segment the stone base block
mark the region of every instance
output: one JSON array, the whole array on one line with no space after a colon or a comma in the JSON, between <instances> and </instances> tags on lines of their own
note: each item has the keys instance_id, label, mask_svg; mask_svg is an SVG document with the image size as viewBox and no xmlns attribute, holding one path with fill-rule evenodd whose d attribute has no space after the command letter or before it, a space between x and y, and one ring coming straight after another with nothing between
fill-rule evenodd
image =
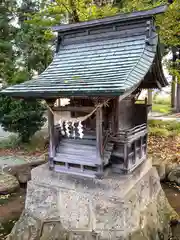
<instances>
[{"instance_id":1,"label":"stone base block","mask_svg":"<svg viewBox=\"0 0 180 240\"><path fill-rule=\"evenodd\" d=\"M27 195L26 199L25 212L20 221L22 223L24 218L29 217L37 220L38 227L32 229L39 229L36 233L36 238L29 238L33 240L38 239L69 239L86 239L88 240L93 239L106 240L110 239L115 240L136 240L147 239L160 240L161 238L157 238L161 233L168 239L168 222L172 213L160 185L159 177L155 168L152 168L151 161L147 161L131 174L124 176L117 174L110 174L103 179L92 179L51 172L48 168L48 165L42 165L32 170L32 179L28 184ZM18 222L11 235L15 234L15 229L18 229ZM150 238L150 233L152 235L156 238ZM52 238L47 238L49 233ZM31 227L26 224L25 228ZM13 240L17 240L14 236Z\"/></svg>"}]
</instances>

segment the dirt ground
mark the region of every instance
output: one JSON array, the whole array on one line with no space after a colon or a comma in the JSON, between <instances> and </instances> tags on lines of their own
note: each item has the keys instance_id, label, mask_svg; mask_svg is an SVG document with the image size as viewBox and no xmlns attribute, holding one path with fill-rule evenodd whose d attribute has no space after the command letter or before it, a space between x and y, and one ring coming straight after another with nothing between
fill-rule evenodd
<instances>
[{"instance_id":1,"label":"dirt ground","mask_svg":"<svg viewBox=\"0 0 180 240\"><path fill-rule=\"evenodd\" d=\"M0 196L0 239L3 240L4 240L6 235L9 234L16 221L17 221L21 214L24 208L25 202L26 189L21 189L20 191L16 193L11 195L9 198L4 200L4 196Z\"/></svg>"}]
</instances>

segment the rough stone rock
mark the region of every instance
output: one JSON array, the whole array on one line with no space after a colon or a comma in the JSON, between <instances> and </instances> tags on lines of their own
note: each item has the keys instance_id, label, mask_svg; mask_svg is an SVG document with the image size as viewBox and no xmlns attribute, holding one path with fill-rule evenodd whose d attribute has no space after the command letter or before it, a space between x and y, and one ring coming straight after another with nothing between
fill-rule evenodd
<instances>
[{"instance_id":1,"label":"rough stone rock","mask_svg":"<svg viewBox=\"0 0 180 240\"><path fill-rule=\"evenodd\" d=\"M146 206L145 210L140 213L140 217L139 228L128 236L116 237L109 230L109 238L103 237L98 234L96 234L92 231L83 230L79 231L68 231L63 228L61 222L54 219L49 220L45 221L42 225L42 221L35 218L27 213L23 213L20 219L16 224L11 233L6 240L25 240L29 239L34 240L97 240L135 240L159 240L180 239L180 232L176 227L176 232L174 231L174 235L172 235L169 222L171 218L177 217L176 213L172 210L162 190L158 195L156 200Z\"/></svg>"},{"instance_id":2,"label":"rough stone rock","mask_svg":"<svg viewBox=\"0 0 180 240\"><path fill-rule=\"evenodd\" d=\"M3 172L6 173L10 174L14 176L18 179L19 183L21 183L23 184L28 182L31 178L31 170L36 167L48 161L46 160L48 159L37 159L26 163L18 164L11 165L10 163L5 166L3 166ZM0 168L1 170L1 165Z\"/></svg>"},{"instance_id":3,"label":"rough stone rock","mask_svg":"<svg viewBox=\"0 0 180 240\"><path fill-rule=\"evenodd\" d=\"M152 166L156 167L157 171L161 181L164 181L166 178L166 168L165 164L156 164Z\"/></svg>"},{"instance_id":4,"label":"rough stone rock","mask_svg":"<svg viewBox=\"0 0 180 240\"><path fill-rule=\"evenodd\" d=\"M169 240L169 236L171 236L170 222L171 218L176 217L178 217L176 213L170 206L167 199L166 198L164 193L162 189L158 195L156 200L149 204L145 210L141 212L141 221L139 227L139 228L136 232L132 233L130 240Z\"/></svg>"},{"instance_id":5,"label":"rough stone rock","mask_svg":"<svg viewBox=\"0 0 180 240\"><path fill-rule=\"evenodd\" d=\"M19 187L19 183L17 179L12 175L4 173L0 173L0 194L7 194L15 192L20 186Z\"/></svg>"},{"instance_id":6,"label":"rough stone rock","mask_svg":"<svg viewBox=\"0 0 180 240\"><path fill-rule=\"evenodd\" d=\"M169 173L175 169L179 167L180 167L180 165L176 163L170 163L166 164L166 175L168 178Z\"/></svg>"},{"instance_id":7,"label":"rough stone rock","mask_svg":"<svg viewBox=\"0 0 180 240\"><path fill-rule=\"evenodd\" d=\"M178 168L174 169L169 173L168 178L169 181L174 182L180 186L180 167L176 167Z\"/></svg>"},{"instance_id":8,"label":"rough stone rock","mask_svg":"<svg viewBox=\"0 0 180 240\"><path fill-rule=\"evenodd\" d=\"M28 183L26 205L25 209L27 215L24 214L15 226L11 234L11 239L16 240L25 240L29 239L34 240L94 240L92 239L103 240L168 240L169 236L171 232L169 223L172 217L176 217L177 215L170 206L161 187L158 174L155 168L152 168L148 162L135 170L131 176L110 175L106 178L102 179L96 179L80 178L76 176L51 172L46 165L33 169L32 174L32 180ZM61 222L57 223L58 219Z\"/></svg>"},{"instance_id":9,"label":"rough stone rock","mask_svg":"<svg viewBox=\"0 0 180 240\"><path fill-rule=\"evenodd\" d=\"M173 219L170 224L171 226L172 232L172 236L170 237L173 237L172 240L179 240L180 238L180 220L174 219Z\"/></svg>"},{"instance_id":10,"label":"rough stone rock","mask_svg":"<svg viewBox=\"0 0 180 240\"><path fill-rule=\"evenodd\" d=\"M7 240L29 240L27 239L34 240L39 240L39 238L41 227L41 221L31 216L27 213L24 211L21 216L19 220L15 225L12 231L8 236L6 239Z\"/></svg>"},{"instance_id":11,"label":"rough stone rock","mask_svg":"<svg viewBox=\"0 0 180 240\"><path fill-rule=\"evenodd\" d=\"M24 167L23 165L23 167L19 167L16 172L16 174L15 174L19 182L20 183L22 183L23 184L28 182L31 178L31 167L29 166Z\"/></svg>"}]
</instances>

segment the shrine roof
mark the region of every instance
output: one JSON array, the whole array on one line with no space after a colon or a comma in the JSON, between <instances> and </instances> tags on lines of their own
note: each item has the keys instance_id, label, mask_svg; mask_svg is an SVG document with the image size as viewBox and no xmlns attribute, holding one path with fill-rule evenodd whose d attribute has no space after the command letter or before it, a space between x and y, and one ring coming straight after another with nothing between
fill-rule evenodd
<instances>
[{"instance_id":1,"label":"shrine roof","mask_svg":"<svg viewBox=\"0 0 180 240\"><path fill-rule=\"evenodd\" d=\"M158 88L166 86L167 82L163 74L161 63L161 58L160 54L158 36L155 30L153 15L164 12L167 6L162 6L151 10L136 12L129 14L123 14L108 18L81 23L59 26L53 29L58 32L58 37L59 41L57 47L57 51L52 62L44 72L38 76L38 79L25 82L17 85L11 86L3 90L2 93L8 95L16 97L21 97L52 98L76 96L119 96L138 87L149 88Z\"/></svg>"}]
</instances>

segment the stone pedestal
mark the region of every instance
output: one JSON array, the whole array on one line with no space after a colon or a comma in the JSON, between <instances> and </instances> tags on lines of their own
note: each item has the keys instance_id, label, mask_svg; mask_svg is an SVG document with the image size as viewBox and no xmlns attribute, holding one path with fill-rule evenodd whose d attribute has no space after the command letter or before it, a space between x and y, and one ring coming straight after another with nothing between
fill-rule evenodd
<instances>
[{"instance_id":1,"label":"stone pedestal","mask_svg":"<svg viewBox=\"0 0 180 240\"><path fill-rule=\"evenodd\" d=\"M160 185L159 178L155 168L152 168L151 161L147 161L137 169L130 175L110 174L103 179L92 179L57 173L50 171L46 164L38 167L32 170L32 179L28 184L25 211L11 233L12 239L16 240L20 230L22 239L27 240L23 235L32 234L31 240L40 239L69 239L93 239L106 240L110 239L115 240L123 240L168 239L168 223L172 212L168 204ZM160 234L164 234L164 238L160 238Z\"/></svg>"}]
</instances>

